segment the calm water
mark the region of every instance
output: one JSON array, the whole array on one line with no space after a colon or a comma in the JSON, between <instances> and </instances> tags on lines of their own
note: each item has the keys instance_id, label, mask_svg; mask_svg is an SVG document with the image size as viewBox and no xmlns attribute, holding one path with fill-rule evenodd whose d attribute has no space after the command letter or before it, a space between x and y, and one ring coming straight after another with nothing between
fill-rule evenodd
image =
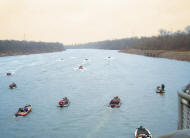
<instances>
[{"instance_id":1,"label":"calm water","mask_svg":"<svg viewBox=\"0 0 190 138\"><path fill-rule=\"evenodd\" d=\"M164 59L146 57L120 53L116 51L96 50L67 50L66 52L42 54L29 55L6 57L0 57L0 137L5 138L96 138L133 138L135 129L140 125L147 127L155 137L177 129L177 90L179 90L190 81L190 63L186 62ZM25 117L14 117L14 113L24 104L31 104L33 107L32 112ZM119 96L122 101L122 106L118 109L111 109L106 106L113 96ZM61 109L57 107L57 102L66 95L71 101L70 107ZM164 95L155 94L155 87L162 83L166 84L167 93ZM8 85L14 81L19 87L13 90L8 89ZM78 65L83 65L85 69L82 71L76 69ZM14 76L8 77L5 75L8 72L12 72ZM109 56L113 57L110 60L105 58ZM89 61L83 61L87 57Z\"/></svg>"}]
</instances>

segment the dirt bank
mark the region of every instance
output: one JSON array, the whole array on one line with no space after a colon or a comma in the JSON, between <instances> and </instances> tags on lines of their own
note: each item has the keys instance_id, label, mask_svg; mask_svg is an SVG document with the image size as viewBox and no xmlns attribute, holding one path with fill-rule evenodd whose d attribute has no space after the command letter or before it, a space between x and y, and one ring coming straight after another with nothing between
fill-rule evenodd
<instances>
[{"instance_id":1,"label":"dirt bank","mask_svg":"<svg viewBox=\"0 0 190 138\"><path fill-rule=\"evenodd\" d=\"M190 61L190 51L177 51L161 50L148 50L132 49L129 49L125 50L120 50L119 52L134 54L146 56L152 57L156 57L163 58L172 59L186 61Z\"/></svg>"}]
</instances>

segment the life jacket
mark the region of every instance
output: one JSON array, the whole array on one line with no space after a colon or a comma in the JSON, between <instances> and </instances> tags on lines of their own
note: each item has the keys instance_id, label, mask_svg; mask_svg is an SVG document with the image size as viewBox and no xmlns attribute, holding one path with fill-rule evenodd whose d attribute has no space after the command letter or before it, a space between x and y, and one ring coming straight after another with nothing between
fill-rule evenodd
<instances>
[{"instance_id":1,"label":"life jacket","mask_svg":"<svg viewBox=\"0 0 190 138\"><path fill-rule=\"evenodd\" d=\"M63 103L62 99L61 101L60 99L59 104L62 105Z\"/></svg>"},{"instance_id":2,"label":"life jacket","mask_svg":"<svg viewBox=\"0 0 190 138\"><path fill-rule=\"evenodd\" d=\"M24 111L27 112L28 112L28 108L26 107L24 107Z\"/></svg>"}]
</instances>

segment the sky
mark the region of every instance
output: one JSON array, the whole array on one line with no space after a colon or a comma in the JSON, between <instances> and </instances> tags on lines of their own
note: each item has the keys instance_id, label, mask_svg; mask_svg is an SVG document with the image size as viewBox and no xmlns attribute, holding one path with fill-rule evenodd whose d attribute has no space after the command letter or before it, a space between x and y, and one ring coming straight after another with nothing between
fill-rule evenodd
<instances>
[{"instance_id":1,"label":"sky","mask_svg":"<svg viewBox=\"0 0 190 138\"><path fill-rule=\"evenodd\" d=\"M171 31L183 30L188 25L190 25L190 0L0 0L0 40L8 39L19 40L35 41L56 42L60 42L64 44L75 44L98 41L105 40L110 40L123 38L137 36L147 36L158 35L160 29L165 29Z\"/></svg>"}]
</instances>

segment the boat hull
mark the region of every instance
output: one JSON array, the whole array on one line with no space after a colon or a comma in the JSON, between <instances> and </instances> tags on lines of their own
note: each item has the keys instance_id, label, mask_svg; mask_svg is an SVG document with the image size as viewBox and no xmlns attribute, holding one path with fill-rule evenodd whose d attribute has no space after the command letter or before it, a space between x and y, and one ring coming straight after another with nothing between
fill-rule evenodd
<instances>
[{"instance_id":1,"label":"boat hull","mask_svg":"<svg viewBox=\"0 0 190 138\"><path fill-rule=\"evenodd\" d=\"M110 104L109 107L114 108L120 108L120 104Z\"/></svg>"},{"instance_id":2,"label":"boat hull","mask_svg":"<svg viewBox=\"0 0 190 138\"><path fill-rule=\"evenodd\" d=\"M143 132L139 132L141 131L137 128L135 132L135 138L145 138L143 137L148 138L153 138L153 137L149 130L145 128L144 128L146 132L146 134Z\"/></svg>"},{"instance_id":3,"label":"boat hull","mask_svg":"<svg viewBox=\"0 0 190 138\"><path fill-rule=\"evenodd\" d=\"M68 104L60 105L57 106L59 107L68 107L70 103L69 101Z\"/></svg>"}]
</instances>

